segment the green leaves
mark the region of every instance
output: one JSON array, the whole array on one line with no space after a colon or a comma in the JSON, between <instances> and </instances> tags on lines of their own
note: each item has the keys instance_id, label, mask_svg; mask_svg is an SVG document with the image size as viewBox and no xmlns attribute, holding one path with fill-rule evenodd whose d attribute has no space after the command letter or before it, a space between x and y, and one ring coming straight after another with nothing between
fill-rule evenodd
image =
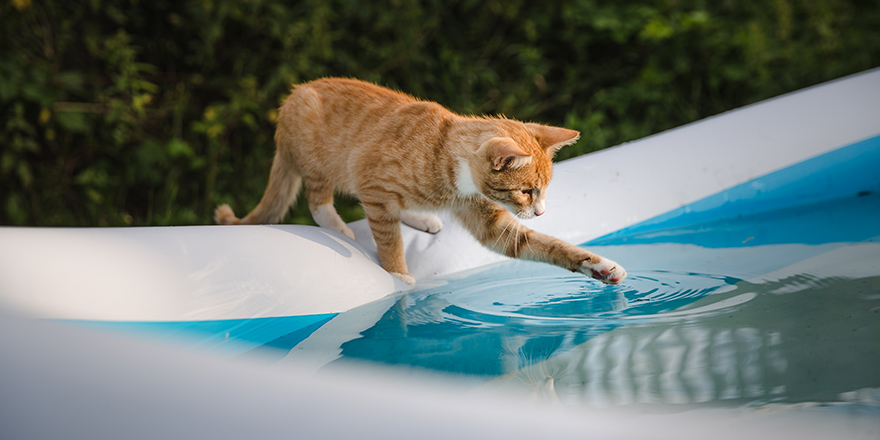
<instances>
[{"instance_id":1,"label":"green leaves","mask_svg":"<svg viewBox=\"0 0 880 440\"><path fill-rule=\"evenodd\" d=\"M85 133L89 131L90 126L84 113L78 112L65 111L56 113L55 118L56 122L59 124L61 129L73 133Z\"/></svg>"},{"instance_id":2,"label":"green leaves","mask_svg":"<svg viewBox=\"0 0 880 440\"><path fill-rule=\"evenodd\" d=\"M273 139L278 106L294 84L324 76L350 76L372 81L439 103L460 113L503 114L512 118L567 126L582 131L581 141L560 151L559 159L602 149L786 92L880 65L880 10L873 1L852 0L704 2L700 0L613 2L596 0L514 1L439 0L362 2L347 0L289 2L278 0L180 2L111 0L83 2L17 0L0 12L0 224L65 225L151 225L209 223L217 202L228 202L242 213L254 207L265 187L274 150ZM354 200L340 200L340 211L348 220L363 215ZM293 222L311 221L304 202L289 218Z\"/></svg>"}]
</instances>

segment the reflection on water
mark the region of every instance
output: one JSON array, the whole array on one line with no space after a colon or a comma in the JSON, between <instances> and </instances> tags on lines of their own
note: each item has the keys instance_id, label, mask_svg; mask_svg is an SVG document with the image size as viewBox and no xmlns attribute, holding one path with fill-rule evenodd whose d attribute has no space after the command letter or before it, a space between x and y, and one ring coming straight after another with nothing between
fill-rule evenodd
<instances>
[{"instance_id":1,"label":"reflection on water","mask_svg":"<svg viewBox=\"0 0 880 440\"><path fill-rule=\"evenodd\" d=\"M538 386L551 380L559 400L568 403L603 407L619 405L660 403L693 404L713 402L758 404L812 402L852 402L880 406L879 394L868 391L880 386L880 343L880 277L849 280L834 278L793 277L779 282L756 285L744 282L726 296L747 290L756 293L752 300L730 309L694 318L684 315L677 319L635 324L601 335L562 355L521 370L503 380L514 386ZM785 292L793 286L803 287L805 282L812 286L795 294Z\"/></svg>"}]
</instances>

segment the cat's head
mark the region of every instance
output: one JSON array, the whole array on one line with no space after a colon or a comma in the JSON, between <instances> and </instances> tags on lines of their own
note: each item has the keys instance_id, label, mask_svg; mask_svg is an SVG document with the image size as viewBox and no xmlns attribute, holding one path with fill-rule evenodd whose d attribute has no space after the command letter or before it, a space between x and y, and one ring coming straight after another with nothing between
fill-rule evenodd
<instances>
[{"instance_id":1,"label":"cat's head","mask_svg":"<svg viewBox=\"0 0 880 440\"><path fill-rule=\"evenodd\" d=\"M530 123L523 124L511 120L502 136L493 137L483 142L477 152L478 165L473 180L475 186L485 197L505 207L519 218L528 219L542 215L545 211L545 200L546 190L552 176L552 159L558 149L576 142L580 136L579 132L563 128Z\"/></svg>"}]
</instances>

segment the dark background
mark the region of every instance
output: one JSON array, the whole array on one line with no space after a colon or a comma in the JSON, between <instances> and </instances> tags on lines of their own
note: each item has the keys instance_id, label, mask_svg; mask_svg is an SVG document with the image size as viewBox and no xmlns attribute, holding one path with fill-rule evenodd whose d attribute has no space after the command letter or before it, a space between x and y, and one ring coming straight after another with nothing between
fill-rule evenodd
<instances>
[{"instance_id":1,"label":"dark background","mask_svg":"<svg viewBox=\"0 0 880 440\"><path fill-rule=\"evenodd\" d=\"M602 149L814 84L880 66L880 1L851 0L625 1L326 1L99 1L47 1L13 0L0 6L0 225L95 226L208 224L217 203L230 203L240 216L252 209L263 193L272 157L275 111L293 84L325 76L346 76L368 80L438 102L458 113L503 114L511 118L566 126L583 132L578 145L561 150L560 159ZM350 220L363 215L355 200L339 201L341 215ZM312 222L304 202L285 221Z\"/></svg>"}]
</instances>

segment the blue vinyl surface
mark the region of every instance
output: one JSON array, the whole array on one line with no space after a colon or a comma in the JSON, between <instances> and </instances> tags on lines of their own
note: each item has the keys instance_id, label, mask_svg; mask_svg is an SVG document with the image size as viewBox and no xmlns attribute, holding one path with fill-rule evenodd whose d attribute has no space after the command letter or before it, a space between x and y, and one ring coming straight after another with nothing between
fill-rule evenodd
<instances>
[{"instance_id":1,"label":"blue vinyl surface","mask_svg":"<svg viewBox=\"0 0 880 440\"><path fill-rule=\"evenodd\" d=\"M229 320L148 322L90 321L71 321L76 323L112 332L147 336L176 341L195 351L204 352L212 352L228 357L258 353L271 356L281 356L338 314L326 314Z\"/></svg>"},{"instance_id":2,"label":"blue vinyl surface","mask_svg":"<svg viewBox=\"0 0 880 440\"><path fill-rule=\"evenodd\" d=\"M748 246L794 242L813 244L834 241L862 241L872 234L870 224L880 217L869 215L850 218L835 214L839 205L860 204L873 213L880 209L875 197L880 193L880 135L816 157L755 179L656 217L591 241L590 245L653 243L691 243L711 247L724 247L736 245L736 240L754 239L740 243ZM761 230L750 236L730 235L726 228L717 228L718 225L728 225L744 218L751 219L751 224L763 224ZM797 223L810 229L808 233L794 229L799 226L785 224L792 217L811 216L812 220L800 219ZM814 207L819 202L832 202L823 206L823 211L815 212Z\"/></svg>"}]
</instances>

